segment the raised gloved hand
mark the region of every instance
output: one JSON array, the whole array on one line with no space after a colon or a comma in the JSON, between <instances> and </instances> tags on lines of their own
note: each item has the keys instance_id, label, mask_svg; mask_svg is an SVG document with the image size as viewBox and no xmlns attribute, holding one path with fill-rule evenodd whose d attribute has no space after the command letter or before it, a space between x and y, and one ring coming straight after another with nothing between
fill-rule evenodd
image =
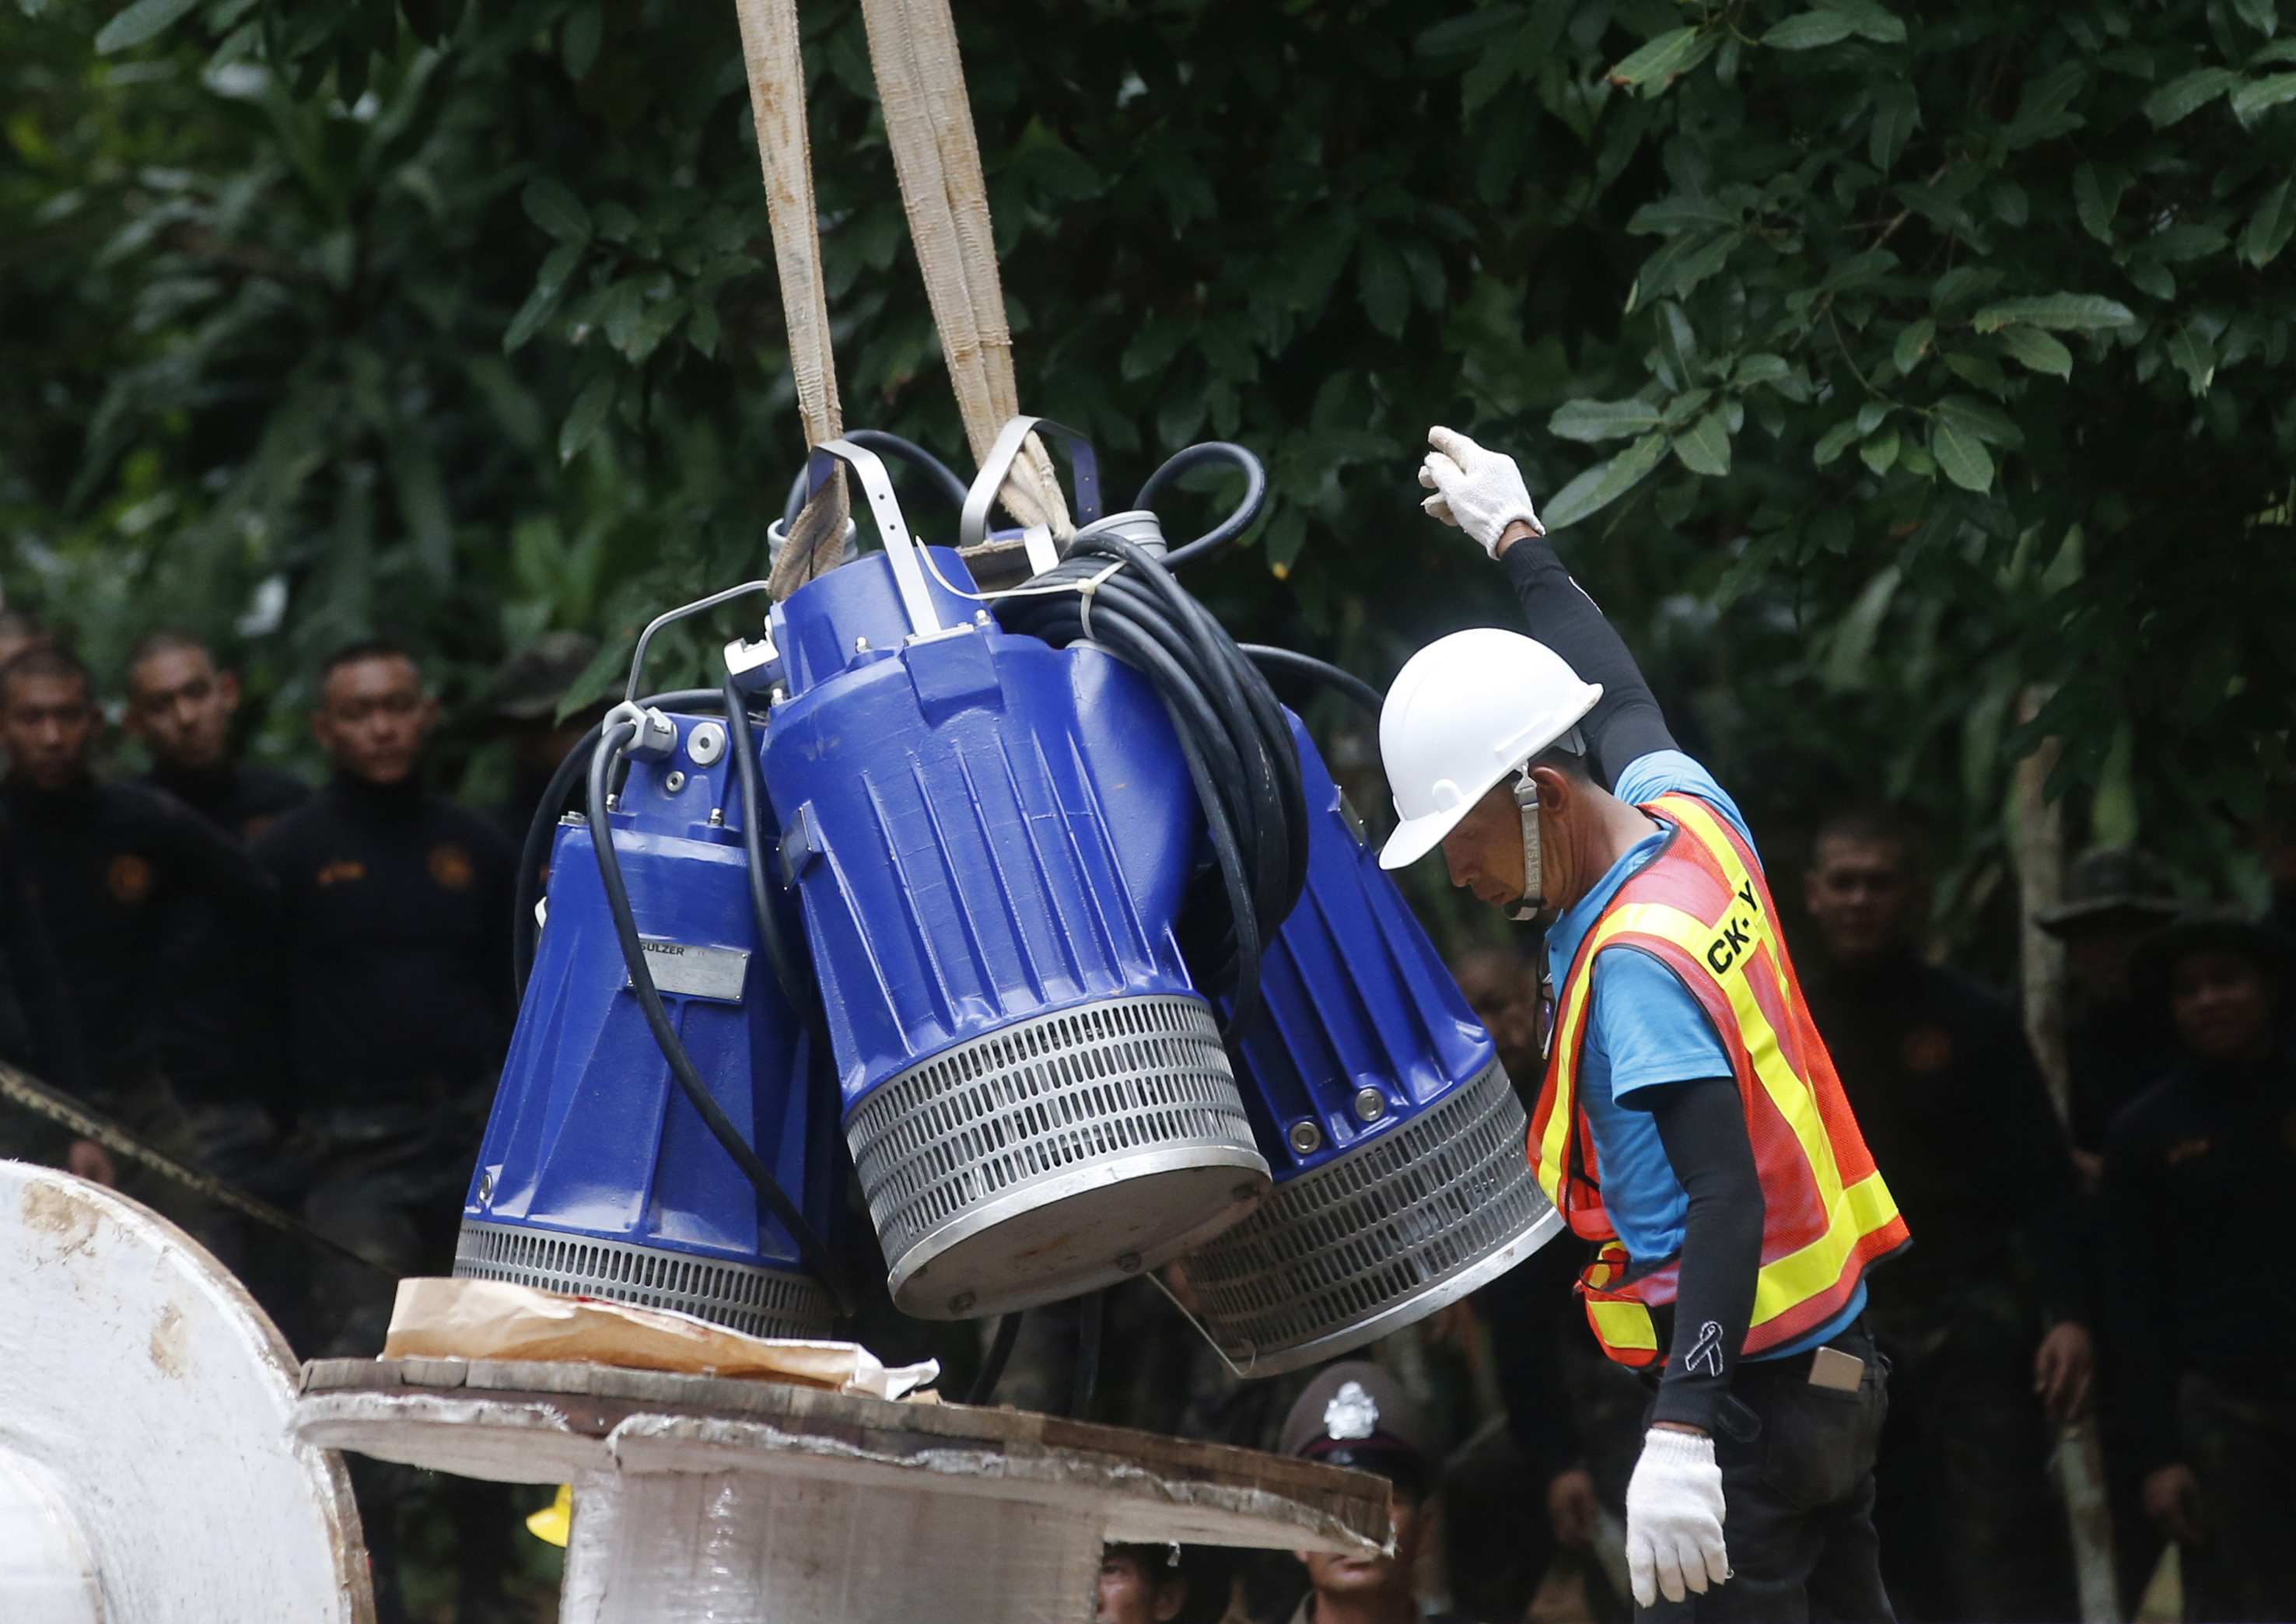
<instances>
[{"instance_id":1,"label":"raised gloved hand","mask_svg":"<svg viewBox=\"0 0 2296 1624\"><path fill-rule=\"evenodd\" d=\"M1669 1602L1682 1602L1687 1592L1705 1593L1710 1584L1720 1585L1730 1577L1723 1530L1725 1502L1722 1479L1710 1437L1655 1426L1646 1432L1644 1445L1628 1488L1626 1546L1632 1591L1639 1606L1652 1607L1661 1591Z\"/></svg>"},{"instance_id":2,"label":"raised gloved hand","mask_svg":"<svg viewBox=\"0 0 2296 1624\"><path fill-rule=\"evenodd\" d=\"M1435 493L1422 503L1423 510L1441 522L1461 528L1496 558L1500 537L1517 521L1529 523L1535 534L1545 534L1519 469L1511 457L1486 449L1464 434L1439 425L1429 431L1429 442L1434 448L1423 462L1418 477L1422 485Z\"/></svg>"}]
</instances>

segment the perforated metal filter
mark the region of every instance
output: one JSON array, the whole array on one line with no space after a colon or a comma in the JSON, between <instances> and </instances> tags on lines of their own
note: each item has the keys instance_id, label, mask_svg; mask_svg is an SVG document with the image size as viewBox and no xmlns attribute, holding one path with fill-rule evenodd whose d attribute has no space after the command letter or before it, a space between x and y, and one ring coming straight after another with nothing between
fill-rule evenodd
<instances>
[{"instance_id":1,"label":"perforated metal filter","mask_svg":"<svg viewBox=\"0 0 2296 1624\"><path fill-rule=\"evenodd\" d=\"M977 1316L1059 1299L1158 1265L1246 1212L1269 1185L1209 1005L1192 997L1157 996L1117 999L1032 1019L955 1047L886 1081L865 1098L845 1124L855 1163L890 1271L890 1286L904 1311L937 1318Z\"/></svg>"},{"instance_id":2,"label":"perforated metal filter","mask_svg":"<svg viewBox=\"0 0 2296 1624\"><path fill-rule=\"evenodd\" d=\"M1528 1161L1526 1113L1496 1059L1464 1087L1391 1133L1277 1187L1256 1213L1186 1257L1184 1267L1201 1303L1201 1320L1234 1365L1251 1375L1268 1375L1300 1368L1361 1345L1456 1300L1521 1261L1561 1228L1561 1219L1540 1189Z\"/></svg>"},{"instance_id":3,"label":"perforated metal filter","mask_svg":"<svg viewBox=\"0 0 2296 1624\"><path fill-rule=\"evenodd\" d=\"M641 1306L681 1311L747 1333L767 1337L824 1338L832 1332L835 1308L825 1289L806 1275L665 1250L520 1226L465 1221L461 1229L453 1272L456 1277L503 1281L562 1293L586 1295Z\"/></svg>"}]
</instances>

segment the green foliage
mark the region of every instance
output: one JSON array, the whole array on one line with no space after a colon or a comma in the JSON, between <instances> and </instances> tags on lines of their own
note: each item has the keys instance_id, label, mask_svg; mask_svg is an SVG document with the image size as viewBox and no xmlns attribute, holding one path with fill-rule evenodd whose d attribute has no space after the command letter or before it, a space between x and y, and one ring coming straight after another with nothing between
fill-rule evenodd
<instances>
[{"instance_id":1,"label":"green foliage","mask_svg":"<svg viewBox=\"0 0 2296 1624\"><path fill-rule=\"evenodd\" d=\"M1648 660L1684 731L1781 835L1850 791L1909 796L1940 825L1949 931L1998 906L2005 767L2047 731L2067 739L2057 789L2107 800L2200 874L2238 871L2227 814L2252 816L2285 756L2296 594L2287 540L2296 454L2286 245L2296 230L2296 52L2269 1L1888 5L1871 0L1503 0L1439 14L1399 0L1271 7L1024 1L958 7L1027 406L1093 434L1119 491L1192 439L1237 438L1267 457L1275 496L1251 547L1197 583L1237 627L1384 675L1429 635L1509 614L1503 586L1474 550L1418 516L1411 475L1429 422L1449 422L1521 455L1567 553ZM465 694L507 645L552 624L585 626L620 648L651 608L758 571L800 444L731 8L646 0L139 0L112 15L75 0L0 12L10 160L0 179L0 518L14 541L4 580L75 620L99 657L161 618L242 634L289 737L297 680L320 647L375 626L420 636ZM848 421L908 431L963 463L852 6L805 0L814 152ZM2037 684L2054 693L2038 723L2017 725L2014 696ZM1212 512L1229 488L1212 480L1175 526ZM943 539L953 520L920 497L914 521Z\"/></svg>"}]
</instances>

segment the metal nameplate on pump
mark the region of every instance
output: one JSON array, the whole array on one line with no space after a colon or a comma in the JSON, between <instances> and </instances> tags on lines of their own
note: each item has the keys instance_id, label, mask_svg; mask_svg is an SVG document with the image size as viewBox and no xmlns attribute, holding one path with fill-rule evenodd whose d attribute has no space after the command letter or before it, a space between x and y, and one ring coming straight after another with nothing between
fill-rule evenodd
<instances>
[{"instance_id":1,"label":"metal nameplate on pump","mask_svg":"<svg viewBox=\"0 0 2296 1624\"><path fill-rule=\"evenodd\" d=\"M691 945L660 939L642 939L641 944L656 988L661 994L738 1003L742 999L750 953L744 950Z\"/></svg>"}]
</instances>

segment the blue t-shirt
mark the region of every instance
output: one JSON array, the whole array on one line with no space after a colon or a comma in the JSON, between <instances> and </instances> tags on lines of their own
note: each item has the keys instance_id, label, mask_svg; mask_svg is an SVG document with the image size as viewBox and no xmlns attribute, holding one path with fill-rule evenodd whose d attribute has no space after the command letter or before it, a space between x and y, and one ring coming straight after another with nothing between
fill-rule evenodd
<instances>
[{"instance_id":1,"label":"blue t-shirt","mask_svg":"<svg viewBox=\"0 0 2296 1624\"><path fill-rule=\"evenodd\" d=\"M1631 1258L1644 1262L1671 1257L1683 1244L1688 1198L1669 1162L1643 1091L1669 1084L1733 1075L1727 1054L1708 1014L1669 966L1640 949L1622 947L1605 949L1595 960L1577 1091L1595 1143L1605 1210ZM1669 792L1687 792L1711 805L1752 846L1751 834L1737 805L1700 762L1671 749L1638 758L1619 775L1613 792L1622 800L1641 805ZM1565 973L1586 935L1624 883L1655 857L1667 838L1663 831L1648 836L1617 860L1589 893L1560 916L1547 932L1550 966L1558 978ZM1862 1282L1843 1312L1802 1339L1760 1357L1779 1357L1820 1345L1863 1311L1866 1293Z\"/></svg>"}]
</instances>

